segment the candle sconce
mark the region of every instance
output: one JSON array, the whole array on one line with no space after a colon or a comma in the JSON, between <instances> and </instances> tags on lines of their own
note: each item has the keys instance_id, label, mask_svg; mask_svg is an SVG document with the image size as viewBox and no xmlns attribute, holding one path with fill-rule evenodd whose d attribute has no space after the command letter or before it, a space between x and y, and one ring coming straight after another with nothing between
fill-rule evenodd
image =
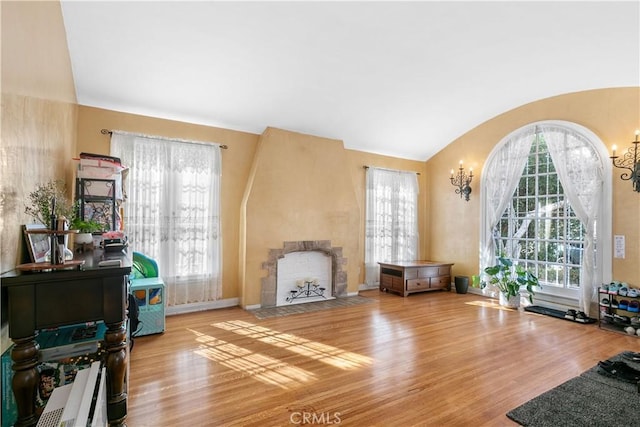
<instances>
[{"instance_id":1,"label":"candle sconce","mask_svg":"<svg viewBox=\"0 0 640 427\"><path fill-rule=\"evenodd\" d=\"M464 168L462 165L463 161L460 161L458 171L455 175L452 168L450 178L451 184L457 187L455 193L460 195L461 199L464 195L466 201L469 201L469 197L472 190L470 186L473 176L473 172L471 167L468 175L464 172Z\"/></svg>"},{"instance_id":2,"label":"candle sconce","mask_svg":"<svg viewBox=\"0 0 640 427\"><path fill-rule=\"evenodd\" d=\"M616 146L612 146L612 155L610 157L614 166L621 169L626 169L630 172L625 172L620 175L622 180L632 180L633 190L640 193L640 159L638 149L640 130L636 130L635 135L635 140L632 141L633 147L628 148L627 152L622 155L622 157L616 155Z\"/></svg>"}]
</instances>

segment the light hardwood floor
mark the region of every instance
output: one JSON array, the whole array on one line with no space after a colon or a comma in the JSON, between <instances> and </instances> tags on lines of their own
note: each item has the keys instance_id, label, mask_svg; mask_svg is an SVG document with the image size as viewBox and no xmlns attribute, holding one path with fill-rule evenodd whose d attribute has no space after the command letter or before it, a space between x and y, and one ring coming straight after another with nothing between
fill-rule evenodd
<instances>
[{"instance_id":1,"label":"light hardwood floor","mask_svg":"<svg viewBox=\"0 0 640 427\"><path fill-rule=\"evenodd\" d=\"M304 314L260 320L240 307L167 317L166 333L136 338L130 358L130 377L128 426L280 426L317 424L351 426L515 426L505 415L509 410L594 366L598 362L625 350L640 351L640 339L599 329L597 325L584 325L534 314L501 309L494 300L471 294L462 295L445 292L414 294L406 298L373 290L360 293L375 300L371 303Z\"/></svg>"}]
</instances>

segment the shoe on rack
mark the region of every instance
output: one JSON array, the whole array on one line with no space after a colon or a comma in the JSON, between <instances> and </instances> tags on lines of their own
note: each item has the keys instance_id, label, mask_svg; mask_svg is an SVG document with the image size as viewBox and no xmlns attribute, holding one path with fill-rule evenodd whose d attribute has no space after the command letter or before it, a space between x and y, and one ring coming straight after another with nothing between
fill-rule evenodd
<instances>
[{"instance_id":1,"label":"shoe on rack","mask_svg":"<svg viewBox=\"0 0 640 427\"><path fill-rule=\"evenodd\" d=\"M613 319L614 323L622 325L628 325L631 323L631 319L627 316L622 316L617 314L613 314Z\"/></svg>"},{"instance_id":2,"label":"shoe on rack","mask_svg":"<svg viewBox=\"0 0 640 427\"><path fill-rule=\"evenodd\" d=\"M629 302L627 310L631 312L635 312L636 313L640 312L640 304L638 301L634 300Z\"/></svg>"},{"instance_id":3,"label":"shoe on rack","mask_svg":"<svg viewBox=\"0 0 640 427\"><path fill-rule=\"evenodd\" d=\"M638 290L634 288L630 288L627 294L628 297L634 297L634 298L638 297Z\"/></svg>"},{"instance_id":4,"label":"shoe on rack","mask_svg":"<svg viewBox=\"0 0 640 427\"><path fill-rule=\"evenodd\" d=\"M625 300L621 300L618 305L619 310L620 309L627 310L629 306L629 301Z\"/></svg>"},{"instance_id":5,"label":"shoe on rack","mask_svg":"<svg viewBox=\"0 0 640 427\"><path fill-rule=\"evenodd\" d=\"M612 298L610 302L611 302L611 307L614 308L618 308L619 305L617 299L613 298Z\"/></svg>"},{"instance_id":6,"label":"shoe on rack","mask_svg":"<svg viewBox=\"0 0 640 427\"><path fill-rule=\"evenodd\" d=\"M620 361L613 361L607 360L598 362L599 370L607 375L617 379L625 382L636 383L640 382L640 371L633 368L624 362Z\"/></svg>"},{"instance_id":7,"label":"shoe on rack","mask_svg":"<svg viewBox=\"0 0 640 427\"><path fill-rule=\"evenodd\" d=\"M629 289L627 286L621 286L618 290L618 295L623 296L627 296Z\"/></svg>"},{"instance_id":8,"label":"shoe on rack","mask_svg":"<svg viewBox=\"0 0 640 427\"><path fill-rule=\"evenodd\" d=\"M608 323L615 323L614 317L612 314L608 313L602 313L602 321Z\"/></svg>"},{"instance_id":9,"label":"shoe on rack","mask_svg":"<svg viewBox=\"0 0 640 427\"><path fill-rule=\"evenodd\" d=\"M620 285L621 284L613 282L608 286L608 293L610 294L617 295Z\"/></svg>"}]
</instances>

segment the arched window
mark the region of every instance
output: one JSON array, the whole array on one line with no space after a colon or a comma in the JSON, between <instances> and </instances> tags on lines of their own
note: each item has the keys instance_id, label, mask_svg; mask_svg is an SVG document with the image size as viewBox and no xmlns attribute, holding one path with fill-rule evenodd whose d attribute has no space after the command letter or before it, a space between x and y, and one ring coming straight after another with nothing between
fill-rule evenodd
<instances>
[{"instance_id":1,"label":"arched window","mask_svg":"<svg viewBox=\"0 0 640 427\"><path fill-rule=\"evenodd\" d=\"M609 281L611 276L611 168L604 145L597 136L585 128L569 122L547 121L531 124L511 133L496 146L485 164L482 179L481 270L495 263L495 256L502 253L538 276L542 285L539 298L564 298L576 301L582 311L589 314L590 303L594 301L599 284Z\"/></svg>"}]
</instances>

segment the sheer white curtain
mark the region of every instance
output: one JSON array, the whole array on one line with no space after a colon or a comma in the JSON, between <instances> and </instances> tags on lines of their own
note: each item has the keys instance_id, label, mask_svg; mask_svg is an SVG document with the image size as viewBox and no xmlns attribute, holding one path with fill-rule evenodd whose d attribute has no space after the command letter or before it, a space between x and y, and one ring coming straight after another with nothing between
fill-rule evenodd
<instances>
[{"instance_id":1,"label":"sheer white curtain","mask_svg":"<svg viewBox=\"0 0 640 427\"><path fill-rule=\"evenodd\" d=\"M576 215L585 226L584 247L584 253L580 283L580 309L589 315L590 303L595 297L600 278L596 271L597 264L594 258L596 237L596 227L603 191L603 164L596 150L583 136L569 129L556 125L541 125L540 130L543 135L560 181L567 197Z\"/></svg>"},{"instance_id":2,"label":"sheer white curtain","mask_svg":"<svg viewBox=\"0 0 640 427\"><path fill-rule=\"evenodd\" d=\"M536 128L532 127L517 131L509 135L498 145L499 149L491 154L483 169L481 184L482 191L481 204L480 257L480 271L495 264L496 258L493 231L512 197L514 192L518 185L528 158Z\"/></svg>"},{"instance_id":3,"label":"sheer white curtain","mask_svg":"<svg viewBox=\"0 0 640 427\"><path fill-rule=\"evenodd\" d=\"M121 158L122 163L130 168L127 178L127 199L125 205L125 229L132 250L145 254L158 262L161 276L165 283L166 303L171 306L213 301L221 297L220 181L221 173L221 158L219 145L169 139L114 131L111 138L111 155Z\"/></svg>"},{"instance_id":4,"label":"sheer white curtain","mask_svg":"<svg viewBox=\"0 0 640 427\"><path fill-rule=\"evenodd\" d=\"M416 173L369 167L366 174L366 217L365 252L365 281L368 286L379 285L379 267L378 262L389 261L407 261L419 259L418 211L417 206L419 187Z\"/></svg>"}]
</instances>

